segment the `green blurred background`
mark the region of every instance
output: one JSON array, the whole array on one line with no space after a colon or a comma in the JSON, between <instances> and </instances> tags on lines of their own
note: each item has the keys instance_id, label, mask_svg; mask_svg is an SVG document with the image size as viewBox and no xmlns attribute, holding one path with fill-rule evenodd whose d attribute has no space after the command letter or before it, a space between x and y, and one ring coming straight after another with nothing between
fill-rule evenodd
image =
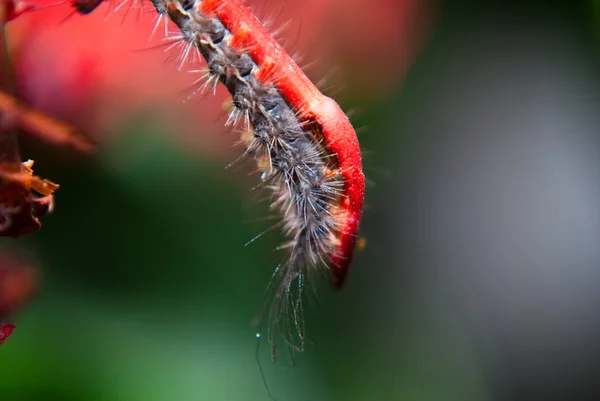
<instances>
[{"instance_id":1,"label":"green blurred background","mask_svg":"<svg viewBox=\"0 0 600 401\"><path fill-rule=\"evenodd\" d=\"M500 201L505 192L480 189L475 172L482 171L486 183L526 176L545 147L548 130L565 137L548 156L557 171L545 169L524 184L526 188L565 172L558 160L590 161L564 181L582 180L581 188L597 187L598 150L600 2L491 1L486 3L449 1L430 5L436 23L402 83L383 95L366 97L352 91L352 82L337 96L344 108L358 108L361 114L354 118L365 153L365 170L370 180L361 235L368 239L367 249L357 255L345 290L335 294L323 284L317 302L307 310L307 332L312 342L293 364L281 349L281 360L273 365L265 343L258 356L270 389L278 400L347 401L359 400L463 401L561 399L570 400L595 399L600 387L600 343L595 313L600 306L592 284L599 278L600 260L593 245L568 239L584 237L595 243L599 200L592 191L547 213L549 217L574 208L581 217L537 226L532 215L550 199L572 190L555 185L519 213L503 210L497 220L485 220L492 214L450 204L464 199L444 196L446 186L463 194L472 191L477 207ZM0 400L78 401L123 400L268 400L257 368L255 331L250 322L260 308L268 281L281 256L274 250L281 238L273 231L248 246L243 245L270 225L264 218L268 205L254 201L255 177L245 178L250 166L225 171L227 159L202 157L171 138L167 125L154 109L132 115L102 145L98 155L90 158L50 149L30 139L23 139L23 154L36 160L36 172L61 184L54 213L43 220L43 229L21 240L2 240L3 249L17 252L43 271L41 292L14 320L18 329L0 349ZM533 231L517 245L539 238L543 245L528 247L532 255L552 255L554 239L546 243L542 232L558 232L576 224L575 234L555 241L562 246L549 261L570 269L585 265L580 281L573 282L574 294L591 296L573 303L552 301L572 298L562 286L572 274L552 276L552 285L544 286L549 273L516 250L476 230L481 243L467 234L478 224L487 229L503 222L516 227L507 231L518 236L521 222ZM479 278L463 266L494 271L494 259L520 273L535 265L532 276ZM491 169L484 168L488 160L453 168L453 163L513 143ZM512 294L544 294L548 294L511 303ZM569 150L572 143L583 141L583 154ZM589 254L581 263L560 256ZM542 133L529 142L524 140L530 132ZM489 289L505 289L496 299ZM465 240L454 247L452 238ZM534 151L520 155L529 145Z\"/></svg>"}]
</instances>

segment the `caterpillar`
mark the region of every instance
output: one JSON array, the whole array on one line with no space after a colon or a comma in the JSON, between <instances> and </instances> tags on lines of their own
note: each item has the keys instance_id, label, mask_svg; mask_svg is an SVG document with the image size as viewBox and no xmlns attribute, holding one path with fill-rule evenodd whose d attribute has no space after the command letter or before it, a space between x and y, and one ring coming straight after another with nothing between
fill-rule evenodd
<instances>
[{"instance_id":1,"label":"caterpillar","mask_svg":"<svg viewBox=\"0 0 600 401\"><path fill-rule=\"evenodd\" d=\"M207 66L204 81L196 91L204 92L222 83L232 96L232 105L226 124L239 127L245 151L239 160L255 159L261 180L257 187L270 192L271 210L278 212L283 219L277 225L287 240L278 248L287 251L287 255L274 272L268 290L269 303L259 316L259 327L265 320L268 325L268 341L274 348L277 334L282 332L285 342L294 350L303 351L305 344L302 298L304 289L310 286L311 276L328 269L335 288L343 287L351 263L364 201L364 179L359 142L350 121L335 101L323 95L254 15L238 0L150 0L159 16L158 21L168 18L179 28L180 34L169 39L183 48L180 60L180 67L195 57L205 59ZM76 8L82 14L93 11L103 0L72 0Z\"/></svg>"}]
</instances>

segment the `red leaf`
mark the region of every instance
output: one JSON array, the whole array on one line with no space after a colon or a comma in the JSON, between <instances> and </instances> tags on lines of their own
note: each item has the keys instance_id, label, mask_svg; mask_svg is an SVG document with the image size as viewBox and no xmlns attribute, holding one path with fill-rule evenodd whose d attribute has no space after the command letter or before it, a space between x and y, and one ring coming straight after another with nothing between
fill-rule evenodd
<instances>
[{"instance_id":1,"label":"red leaf","mask_svg":"<svg viewBox=\"0 0 600 401\"><path fill-rule=\"evenodd\" d=\"M2 344L14 330L16 326L12 324L6 323L0 323L0 344Z\"/></svg>"}]
</instances>

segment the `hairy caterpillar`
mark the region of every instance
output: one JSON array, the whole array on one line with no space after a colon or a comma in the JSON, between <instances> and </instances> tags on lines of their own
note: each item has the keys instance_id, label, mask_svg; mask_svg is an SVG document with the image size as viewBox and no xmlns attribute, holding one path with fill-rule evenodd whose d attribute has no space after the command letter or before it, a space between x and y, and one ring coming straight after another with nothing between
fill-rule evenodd
<instances>
[{"instance_id":1,"label":"hairy caterpillar","mask_svg":"<svg viewBox=\"0 0 600 401\"><path fill-rule=\"evenodd\" d=\"M238 0L150 0L161 20L167 17L176 24L181 33L169 39L182 47L179 66L201 57L207 62L205 81L196 91L204 91L222 83L232 95L232 106L227 124L239 126L242 133L241 142L247 147L242 157L255 159L262 178L258 187L270 192L271 208L281 214L282 222L278 224L287 240L280 248L288 251L286 259L277 267L269 287L273 303L260 316L269 322L268 340L274 346L277 332L281 331L287 344L296 350L304 350L305 332L303 320L302 293L311 276L324 269L329 269L334 285L339 288L343 285L351 262L364 200L364 181L360 149L356 135L347 117L335 102L321 93L249 10ZM72 0L81 13L92 12L103 0Z\"/></svg>"}]
</instances>

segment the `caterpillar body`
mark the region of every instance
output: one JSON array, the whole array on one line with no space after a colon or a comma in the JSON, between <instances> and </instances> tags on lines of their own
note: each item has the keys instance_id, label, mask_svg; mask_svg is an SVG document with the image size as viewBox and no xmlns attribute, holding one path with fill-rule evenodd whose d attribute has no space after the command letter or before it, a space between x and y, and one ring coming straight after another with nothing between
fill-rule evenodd
<instances>
[{"instance_id":1,"label":"caterpillar body","mask_svg":"<svg viewBox=\"0 0 600 401\"><path fill-rule=\"evenodd\" d=\"M207 64L206 80L197 91L205 91L222 82L232 96L232 107L226 124L237 125L242 132L241 142L247 147L242 157L255 159L261 175L260 188L270 191L271 209L281 213L282 222L278 224L287 240L279 247L287 251L287 258L277 267L269 286L271 301L260 317L260 324L265 320L268 324L268 340L273 346L279 331L292 349L303 351L305 343L302 299L303 292L312 274L329 269L334 287L340 288L345 281L354 251L364 198L364 177L359 143L351 123L336 102L323 95L254 15L238 0L150 0L159 16L158 21L168 18L177 25L181 33L171 39L183 47L180 66L193 57L203 58ZM80 14L90 12L103 0L72 0Z\"/></svg>"}]
</instances>

